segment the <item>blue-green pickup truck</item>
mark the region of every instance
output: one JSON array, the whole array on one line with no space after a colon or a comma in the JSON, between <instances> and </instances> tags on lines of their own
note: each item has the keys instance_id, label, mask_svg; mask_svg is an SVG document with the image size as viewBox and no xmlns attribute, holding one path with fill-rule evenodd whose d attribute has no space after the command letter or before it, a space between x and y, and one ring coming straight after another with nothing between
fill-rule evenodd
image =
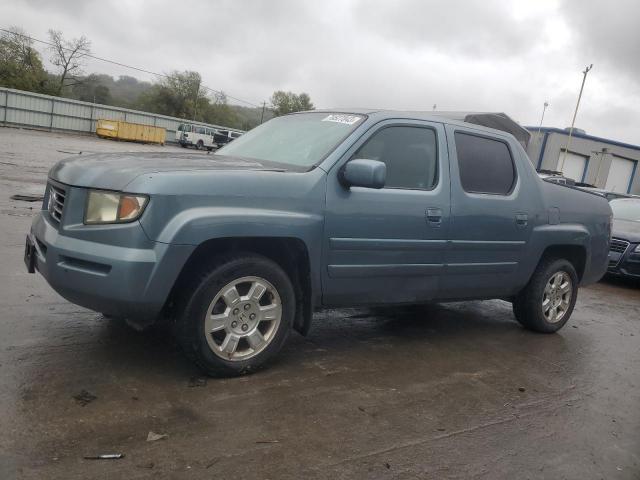
<instances>
[{"instance_id":1,"label":"blue-green pickup truck","mask_svg":"<svg viewBox=\"0 0 640 480\"><path fill-rule=\"evenodd\" d=\"M187 355L210 375L230 375L250 372L274 357L292 330L307 333L314 310L325 307L382 305L499 298L512 301L515 317L526 329L554 333L568 321L576 301L578 286L597 281L607 270L612 211L603 197L539 179L520 143L507 132L419 112L359 111L312 111L276 118L246 133L213 155L137 153L99 154L61 161L51 169L41 212L36 217L26 240L25 259L29 271L39 271L56 291L73 303L142 325L169 318Z\"/></svg>"}]
</instances>

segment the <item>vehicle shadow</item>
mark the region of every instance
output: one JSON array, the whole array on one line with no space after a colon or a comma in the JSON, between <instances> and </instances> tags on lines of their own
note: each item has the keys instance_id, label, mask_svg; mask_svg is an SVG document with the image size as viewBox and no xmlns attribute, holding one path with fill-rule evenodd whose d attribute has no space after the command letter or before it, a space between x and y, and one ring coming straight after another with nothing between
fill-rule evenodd
<instances>
[{"instance_id":1,"label":"vehicle shadow","mask_svg":"<svg viewBox=\"0 0 640 480\"><path fill-rule=\"evenodd\" d=\"M480 352L501 350L507 352L514 350L537 352L541 346L559 354L566 348L562 335L543 335L526 330L519 325L513 316L510 303L499 301L475 302L368 308L331 309L315 313L311 332L306 338L293 333L283 351L272 363L270 370L283 368L290 374L289 368L300 364L309 358L336 356L335 361L344 361L344 355L371 356L371 362L376 362L374 354L382 347L392 352L420 351L421 345L427 343L434 348L451 350L466 349ZM130 374L144 374L147 378L151 375L178 381L201 375L201 371L185 358L170 330L156 327L142 333L116 321L111 321L103 332L101 350L93 353L106 362L128 370Z\"/></svg>"},{"instance_id":2,"label":"vehicle shadow","mask_svg":"<svg viewBox=\"0 0 640 480\"><path fill-rule=\"evenodd\" d=\"M614 286L631 290L636 290L640 288L640 279L636 279L619 276L607 274L599 282L613 286Z\"/></svg>"},{"instance_id":3,"label":"vehicle shadow","mask_svg":"<svg viewBox=\"0 0 640 480\"><path fill-rule=\"evenodd\" d=\"M291 335L281 354L259 376L282 378L299 374L299 365L320 359L337 365L365 360L373 365L390 358L395 362L409 361L408 355L423 355L425 346L439 352L464 351L479 358L489 352L507 355L514 350L535 353L542 347L558 354L566 349L562 335L541 335L523 329L513 318L510 304L499 301L489 301L395 307L334 309L316 312L309 336ZM165 328L152 328L139 333L120 320L103 318L100 314L83 313L82 317L91 315L94 322L80 321L74 324L73 345L69 348L61 348L56 338L40 346L42 361L31 357L24 366L36 376L41 376L43 362L60 373L49 387L57 383L79 385L89 388L102 384L117 381L122 388L153 390L170 393L171 388L190 385L194 378L204 377L202 372L185 357L170 330Z\"/></svg>"},{"instance_id":4,"label":"vehicle shadow","mask_svg":"<svg viewBox=\"0 0 640 480\"><path fill-rule=\"evenodd\" d=\"M493 301L495 302L466 302L443 304L432 304L411 306L377 307L365 309L331 310L318 314L314 319L314 330L328 334L340 333L345 334L355 334L359 337L386 335L400 339L404 337L416 338L416 335L432 338L443 337L469 336L481 332L493 333L522 332L523 330L515 320L511 312L511 306L505 302Z\"/></svg>"},{"instance_id":5,"label":"vehicle shadow","mask_svg":"<svg viewBox=\"0 0 640 480\"><path fill-rule=\"evenodd\" d=\"M564 334L541 334L529 331L520 326L514 318L510 303L499 301L480 301L407 307L398 307L330 310L316 313L310 335L304 339L296 335L286 346L278 365L295 364L313 359L333 364L335 368L349 368L348 361L355 368L385 369L388 363L397 367L413 369L415 365L430 369L437 365L447 371L455 371L458 367L466 369L483 364L502 362L506 365L521 363L527 358L546 356L550 359L566 357L568 349Z\"/></svg>"}]
</instances>

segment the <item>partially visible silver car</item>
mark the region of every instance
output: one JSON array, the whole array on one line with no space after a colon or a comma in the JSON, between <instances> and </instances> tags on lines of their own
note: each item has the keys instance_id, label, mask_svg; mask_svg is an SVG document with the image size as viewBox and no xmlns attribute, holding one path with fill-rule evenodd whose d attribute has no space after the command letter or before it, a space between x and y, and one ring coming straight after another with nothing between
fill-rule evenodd
<instances>
[{"instance_id":1,"label":"partially visible silver car","mask_svg":"<svg viewBox=\"0 0 640 480\"><path fill-rule=\"evenodd\" d=\"M613 216L612 237L610 247L608 273L626 277L640 279L640 198L619 198L609 201L613 212Z\"/></svg>"}]
</instances>

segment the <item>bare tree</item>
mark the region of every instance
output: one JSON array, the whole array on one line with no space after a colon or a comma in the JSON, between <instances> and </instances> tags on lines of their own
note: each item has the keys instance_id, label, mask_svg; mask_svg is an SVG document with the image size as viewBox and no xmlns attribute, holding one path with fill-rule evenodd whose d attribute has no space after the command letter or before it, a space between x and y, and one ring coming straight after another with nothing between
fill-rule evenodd
<instances>
[{"instance_id":1,"label":"bare tree","mask_svg":"<svg viewBox=\"0 0 640 480\"><path fill-rule=\"evenodd\" d=\"M90 47L92 43L84 36L71 40L65 40L61 31L53 30L49 30L50 50L52 52L51 63L60 69L59 76L59 80L56 94L60 95L64 87L78 83L78 77L83 74L84 61L85 57L91 53Z\"/></svg>"}]
</instances>

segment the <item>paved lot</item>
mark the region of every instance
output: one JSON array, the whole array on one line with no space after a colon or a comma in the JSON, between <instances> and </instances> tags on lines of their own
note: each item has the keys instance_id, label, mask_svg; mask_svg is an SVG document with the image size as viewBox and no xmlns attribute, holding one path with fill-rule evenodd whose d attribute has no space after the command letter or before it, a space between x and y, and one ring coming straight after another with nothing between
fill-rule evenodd
<instances>
[{"instance_id":1,"label":"paved lot","mask_svg":"<svg viewBox=\"0 0 640 480\"><path fill-rule=\"evenodd\" d=\"M22 260L24 235L39 204L10 200L10 194L42 193L47 170L56 160L77 152L180 149L120 143L95 138L0 128L0 433L0 479L227 478L501 478L640 479L640 287L611 280L582 290L571 323L557 335L540 335L525 331L513 320L510 305L502 301L461 303L391 311L335 310L316 315L309 338L293 335L276 363L268 370L249 377L224 380L205 379L184 359L166 333L139 333L65 301L51 290L39 275L27 275ZM123 452L123 460L83 460L84 455ZM96 397L84 406L75 398L84 391ZM149 431L169 435L166 439L147 443Z\"/></svg>"}]
</instances>

